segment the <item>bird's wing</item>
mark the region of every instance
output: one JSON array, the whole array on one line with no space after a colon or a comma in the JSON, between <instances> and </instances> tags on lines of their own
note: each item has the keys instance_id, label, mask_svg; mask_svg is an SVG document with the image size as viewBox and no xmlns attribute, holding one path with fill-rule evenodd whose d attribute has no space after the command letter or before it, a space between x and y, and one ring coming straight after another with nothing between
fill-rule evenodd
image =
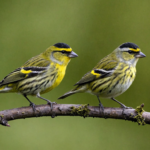
<instances>
[{"instance_id":1,"label":"bird's wing","mask_svg":"<svg viewBox=\"0 0 150 150\"><path fill-rule=\"evenodd\" d=\"M80 81L79 81L74 85L80 85L88 83L98 79L107 77L111 75L114 71L114 70L118 63L115 61L109 61L111 62L103 63L99 62L99 64L89 72L82 77Z\"/></svg>"},{"instance_id":2,"label":"bird's wing","mask_svg":"<svg viewBox=\"0 0 150 150\"><path fill-rule=\"evenodd\" d=\"M50 61L47 60L43 58L39 55L36 56L28 60L22 67L28 67L32 66L37 67L48 67L46 66L50 65Z\"/></svg>"},{"instance_id":3,"label":"bird's wing","mask_svg":"<svg viewBox=\"0 0 150 150\"><path fill-rule=\"evenodd\" d=\"M9 74L0 82L0 86L3 85L5 85L11 83L17 82L25 79L28 78L34 77L40 74L43 74L47 69L50 64L50 62L46 60L42 59L37 59L39 58L35 59L31 58L32 61L31 62L27 61L22 67L18 68Z\"/></svg>"}]
</instances>

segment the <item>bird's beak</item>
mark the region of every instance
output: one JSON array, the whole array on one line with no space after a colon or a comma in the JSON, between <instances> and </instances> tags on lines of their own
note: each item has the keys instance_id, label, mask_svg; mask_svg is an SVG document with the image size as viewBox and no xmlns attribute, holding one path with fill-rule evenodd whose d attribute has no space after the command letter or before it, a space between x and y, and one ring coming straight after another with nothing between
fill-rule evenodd
<instances>
[{"instance_id":1,"label":"bird's beak","mask_svg":"<svg viewBox=\"0 0 150 150\"><path fill-rule=\"evenodd\" d=\"M74 52L72 50L68 55L68 57L72 58L77 57L79 56Z\"/></svg>"},{"instance_id":2,"label":"bird's beak","mask_svg":"<svg viewBox=\"0 0 150 150\"><path fill-rule=\"evenodd\" d=\"M138 58L142 58L147 56L143 53L141 52L138 53L138 55L137 53L135 57Z\"/></svg>"}]
</instances>

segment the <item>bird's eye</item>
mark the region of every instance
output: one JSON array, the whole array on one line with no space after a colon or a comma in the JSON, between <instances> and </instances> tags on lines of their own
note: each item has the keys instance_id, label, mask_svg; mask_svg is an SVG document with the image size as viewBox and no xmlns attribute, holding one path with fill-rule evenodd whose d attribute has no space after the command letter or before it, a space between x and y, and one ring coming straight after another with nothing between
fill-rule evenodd
<instances>
[{"instance_id":1,"label":"bird's eye","mask_svg":"<svg viewBox=\"0 0 150 150\"><path fill-rule=\"evenodd\" d=\"M130 50L129 49L128 53L131 54L134 52Z\"/></svg>"},{"instance_id":2,"label":"bird's eye","mask_svg":"<svg viewBox=\"0 0 150 150\"><path fill-rule=\"evenodd\" d=\"M63 50L61 51L63 54L67 52Z\"/></svg>"}]
</instances>

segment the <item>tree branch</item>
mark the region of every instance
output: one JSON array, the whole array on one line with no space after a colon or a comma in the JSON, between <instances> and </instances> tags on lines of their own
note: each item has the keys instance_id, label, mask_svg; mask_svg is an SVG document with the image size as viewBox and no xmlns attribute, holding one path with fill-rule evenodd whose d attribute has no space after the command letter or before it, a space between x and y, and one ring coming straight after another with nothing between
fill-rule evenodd
<instances>
[{"instance_id":1,"label":"tree branch","mask_svg":"<svg viewBox=\"0 0 150 150\"><path fill-rule=\"evenodd\" d=\"M0 124L6 126L10 126L8 123L8 121L19 119L29 118L33 117L50 116L53 118L57 116L76 116L91 117L104 118L121 119L131 121L138 122L138 124L142 124L142 125L146 124L150 124L150 113L148 112L144 112L143 110L144 104L143 104L135 109L124 109L124 110L121 108L111 108L105 107L104 109L104 113L100 111L98 106L79 105L69 104L55 104L54 106L53 104L53 108L52 112L51 109L49 105L36 105L36 110L34 113L31 107L26 107L16 108L8 110L0 111Z\"/></svg>"}]
</instances>

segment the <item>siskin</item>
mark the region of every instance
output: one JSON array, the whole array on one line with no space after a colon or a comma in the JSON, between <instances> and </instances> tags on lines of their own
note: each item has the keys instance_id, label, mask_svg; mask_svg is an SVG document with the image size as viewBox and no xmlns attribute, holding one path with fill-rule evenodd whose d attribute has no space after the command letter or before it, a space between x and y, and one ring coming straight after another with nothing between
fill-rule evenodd
<instances>
[{"instance_id":1,"label":"siskin","mask_svg":"<svg viewBox=\"0 0 150 150\"><path fill-rule=\"evenodd\" d=\"M77 54L73 52L71 47L64 43L58 43L50 47L44 52L34 57L29 60L21 67L15 70L6 76L0 83L0 93L4 93L13 92L21 93L30 103L30 107L31 105L33 109L35 112L35 104L30 101L27 97L27 95L38 96L36 97L40 98L44 100L52 107L55 102L52 102L40 96L40 94L46 93L50 91L60 84L65 74L66 68L71 58L79 56Z\"/></svg>"},{"instance_id":2,"label":"siskin","mask_svg":"<svg viewBox=\"0 0 150 150\"><path fill-rule=\"evenodd\" d=\"M74 89L64 94L63 96L59 97L59 99L62 99L67 97L73 94L83 92L87 92L96 95L98 99L100 108L104 113L104 108L101 102L99 97L108 98L120 104L122 108L130 108L128 107L127 107L123 104L114 98L118 96L127 90L130 86L134 80L136 75L136 64L140 57L141 58L147 56L141 52L139 47L136 44L132 43L124 43L113 51L112 53L105 57L90 71L83 76L80 81L75 84L76 86Z\"/></svg>"}]
</instances>

